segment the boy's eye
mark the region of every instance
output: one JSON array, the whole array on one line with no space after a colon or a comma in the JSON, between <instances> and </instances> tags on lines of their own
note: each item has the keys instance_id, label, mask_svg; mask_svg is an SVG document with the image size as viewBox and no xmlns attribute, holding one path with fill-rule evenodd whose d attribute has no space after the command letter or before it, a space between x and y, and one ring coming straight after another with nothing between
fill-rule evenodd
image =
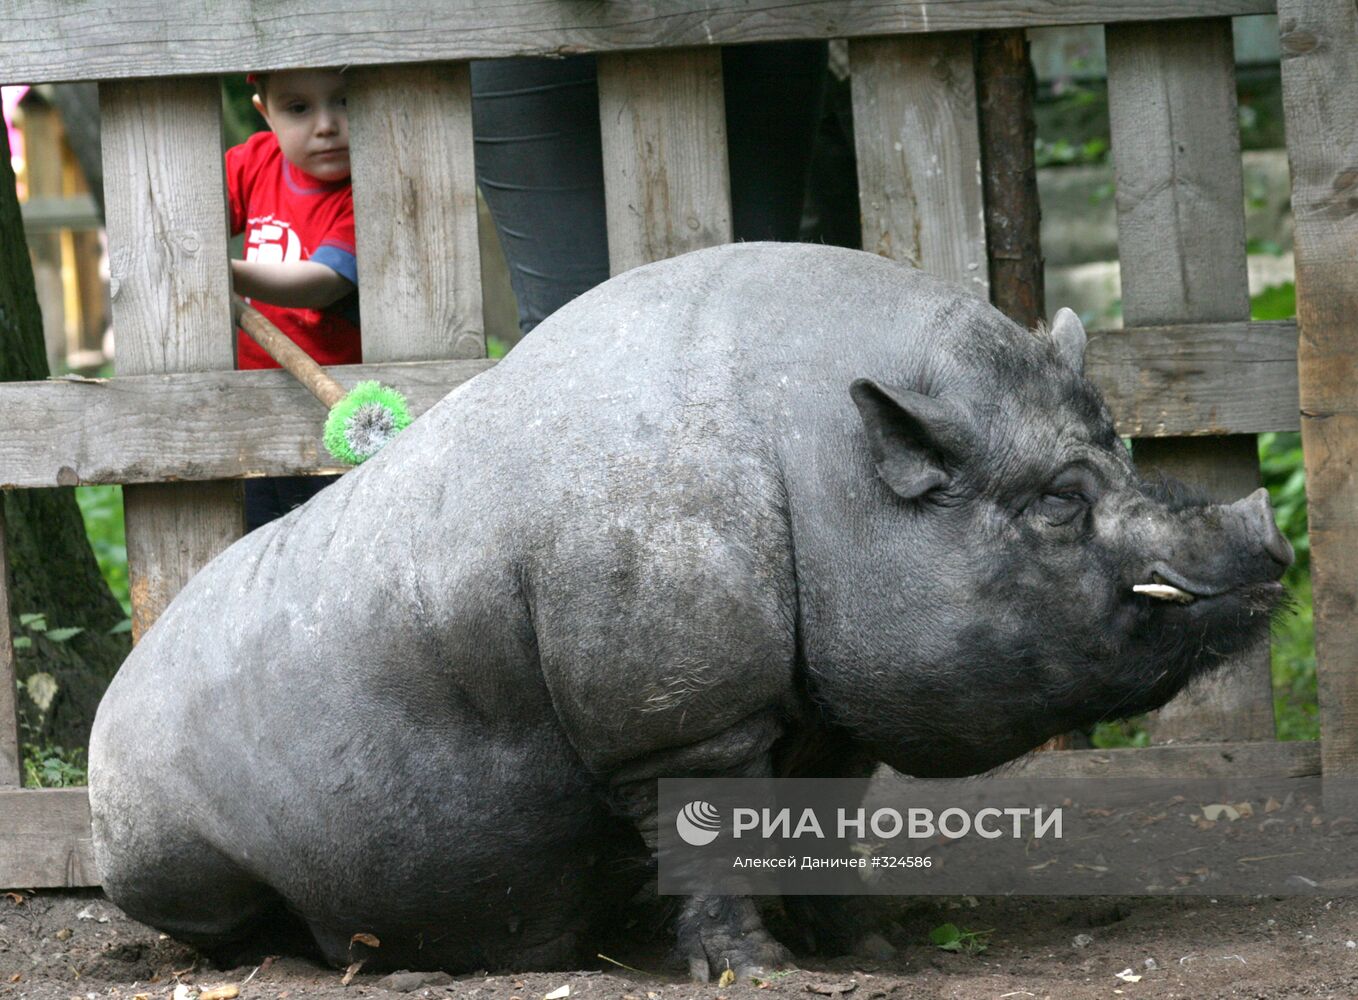
<instances>
[{"instance_id":1,"label":"boy's eye","mask_svg":"<svg viewBox=\"0 0 1358 1000\"><path fill-rule=\"evenodd\" d=\"M343 108L347 108L347 97L340 97L337 102L339 107Z\"/></svg>"},{"instance_id":2,"label":"boy's eye","mask_svg":"<svg viewBox=\"0 0 1358 1000\"><path fill-rule=\"evenodd\" d=\"M286 109L289 113L297 115L304 114L308 108L304 103L296 102L288 105Z\"/></svg>"}]
</instances>

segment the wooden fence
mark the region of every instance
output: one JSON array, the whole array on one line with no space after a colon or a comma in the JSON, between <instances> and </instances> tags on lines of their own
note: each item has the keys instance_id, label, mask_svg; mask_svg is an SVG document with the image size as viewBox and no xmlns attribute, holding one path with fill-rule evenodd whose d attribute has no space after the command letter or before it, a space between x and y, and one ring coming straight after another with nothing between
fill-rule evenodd
<instances>
[{"instance_id":1,"label":"wooden fence","mask_svg":"<svg viewBox=\"0 0 1358 1000\"><path fill-rule=\"evenodd\" d=\"M359 10L317 0L269 6L178 0L135 5L94 0L0 0L4 82L100 80L118 377L108 380L0 385L0 487L124 483L135 636L142 634L190 575L242 533L234 478L329 471L318 446L320 417L315 402L280 372L232 372L218 74L319 65L348 65L365 365L333 370L344 383L375 377L406 390L417 413L484 368L467 59L597 52L611 261L614 271L731 238L719 45L798 38L849 37L865 248L915 263L986 293L988 269L975 67L976 32L1073 23L1105 24L1126 330L1093 337L1086 368L1104 388L1123 434L1141 438L1141 457L1232 499L1257 486L1256 433L1302 429L1306 449L1323 741L1275 743L1266 654L1160 713L1153 732L1168 743L1138 750L1053 752L1032 758L1031 770L1065 774L1358 775L1358 287L1358 29L1352 4L1278 0L1295 218L1299 324L1250 322L1230 17L1274 11L1273 0L957 0L905 3L852 0L731 0L583 3L572 0L391 0ZM10 637L0 628L0 886L94 885L85 790L20 790Z\"/></svg>"}]
</instances>

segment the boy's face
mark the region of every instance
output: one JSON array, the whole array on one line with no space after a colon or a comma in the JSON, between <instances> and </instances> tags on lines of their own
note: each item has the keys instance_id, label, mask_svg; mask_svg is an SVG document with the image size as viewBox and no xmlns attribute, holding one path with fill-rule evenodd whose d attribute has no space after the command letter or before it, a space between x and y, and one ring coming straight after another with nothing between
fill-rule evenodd
<instances>
[{"instance_id":1,"label":"boy's face","mask_svg":"<svg viewBox=\"0 0 1358 1000\"><path fill-rule=\"evenodd\" d=\"M291 70L271 73L267 76L264 99L256 95L253 103L277 137L283 155L291 163L309 175L325 181L342 180L350 175L349 143L345 81L340 73L328 70Z\"/></svg>"}]
</instances>

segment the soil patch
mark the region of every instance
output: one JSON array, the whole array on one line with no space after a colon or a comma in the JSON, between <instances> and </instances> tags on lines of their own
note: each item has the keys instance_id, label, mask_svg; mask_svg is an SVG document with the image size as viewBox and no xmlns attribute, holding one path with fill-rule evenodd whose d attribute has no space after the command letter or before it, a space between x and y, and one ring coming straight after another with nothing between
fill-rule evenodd
<instances>
[{"instance_id":1,"label":"soil patch","mask_svg":"<svg viewBox=\"0 0 1358 1000\"><path fill-rule=\"evenodd\" d=\"M590 968L556 973L392 976L359 972L346 987L342 972L289 956L224 971L213 967L190 949L126 917L96 892L46 892L0 897L0 999L91 1000L108 997L168 1000L183 983L190 997L216 986L235 986L242 1000L384 1000L388 998L474 998L478 1000L543 1000L569 986L569 997L581 1000L729 1000L905 1000L909 998L1101 1000L1142 997L1225 998L1358 997L1358 899L1081 897L888 900L884 935L898 951L890 960L801 958L799 969L775 975L760 985L689 984L661 940L609 942L599 950L639 972L599 959ZM989 930L986 950L976 953L942 951L930 943L930 931L947 922L967 931Z\"/></svg>"}]
</instances>

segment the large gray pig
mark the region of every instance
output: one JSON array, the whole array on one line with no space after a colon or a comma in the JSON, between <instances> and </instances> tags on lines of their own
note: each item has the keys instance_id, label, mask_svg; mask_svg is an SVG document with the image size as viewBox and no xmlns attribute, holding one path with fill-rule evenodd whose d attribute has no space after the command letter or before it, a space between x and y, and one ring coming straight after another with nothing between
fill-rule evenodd
<instances>
[{"instance_id":1,"label":"large gray pig","mask_svg":"<svg viewBox=\"0 0 1358 1000\"><path fill-rule=\"evenodd\" d=\"M562 308L495 368L454 391L377 456L297 511L236 543L194 578L132 652L100 705L89 752L95 855L107 894L132 916L207 948L230 943L281 912L302 920L328 960L345 963L356 931L381 940L374 961L404 967L538 967L570 964L593 926L638 888L656 835L654 780L663 776L858 775L878 761L915 776L967 776L1018 757L1058 732L1159 707L1195 677L1265 636L1292 551L1276 529L1263 491L1231 505L1208 505L1141 482L1097 392L1081 375L1085 331L1067 310L1047 333L1022 330L984 302L908 267L863 253L806 245L743 244L702 251L625 273ZM691 898L676 917L680 954L699 978L729 967L745 974L787 959L747 898Z\"/></svg>"}]
</instances>

